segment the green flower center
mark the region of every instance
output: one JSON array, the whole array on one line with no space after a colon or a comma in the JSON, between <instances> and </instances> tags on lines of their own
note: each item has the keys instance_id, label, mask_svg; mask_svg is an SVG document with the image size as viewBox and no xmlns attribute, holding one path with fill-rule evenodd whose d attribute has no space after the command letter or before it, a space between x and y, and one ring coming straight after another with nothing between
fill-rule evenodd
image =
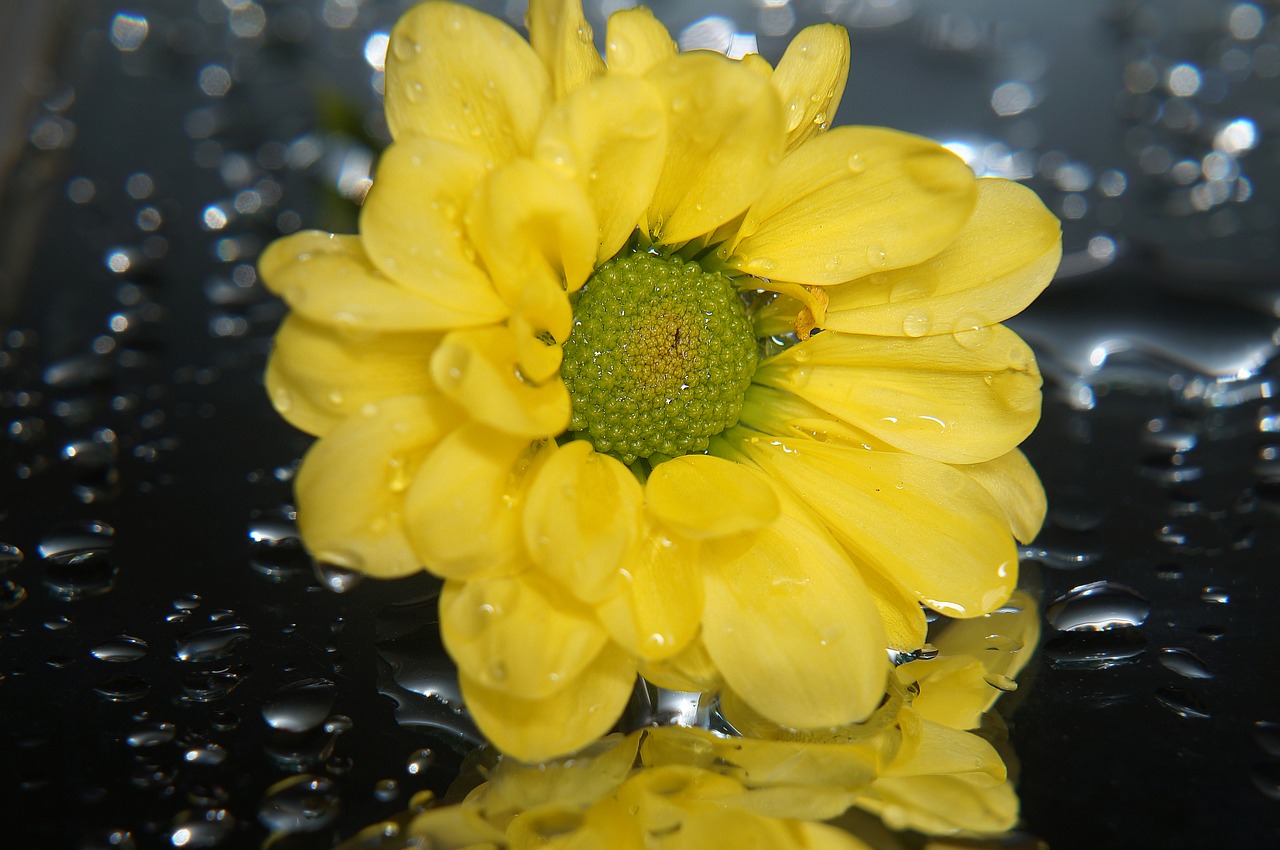
<instances>
[{"instance_id":1,"label":"green flower center","mask_svg":"<svg viewBox=\"0 0 1280 850\"><path fill-rule=\"evenodd\" d=\"M572 398L570 429L576 439L589 439L598 451L614 455L627 464L656 455L675 456L706 450L710 437L737 423L745 393L757 366L757 344L742 301L726 275L705 272L697 263L650 253L624 253L598 268L577 297L572 334L565 344L561 373Z\"/></svg>"}]
</instances>

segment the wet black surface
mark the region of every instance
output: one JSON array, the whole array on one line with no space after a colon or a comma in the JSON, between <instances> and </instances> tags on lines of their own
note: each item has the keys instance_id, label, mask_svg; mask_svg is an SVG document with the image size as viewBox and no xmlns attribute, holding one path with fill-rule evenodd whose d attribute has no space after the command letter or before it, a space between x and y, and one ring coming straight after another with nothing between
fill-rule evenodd
<instances>
[{"instance_id":1,"label":"wet black surface","mask_svg":"<svg viewBox=\"0 0 1280 850\"><path fill-rule=\"evenodd\" d=\"M291 538L291 476L308 441L271 412L260 383L271 332L282 313L252 273L257 251L280 231L313 226L349 231L373 151L385 141L366 45L405 4L152 2L119 7L103 2L64 3L51 36L61 60L22 81L32 100L21 168L5 185L0 226L0 588L0 815L16 847L259 846L271 825L292 833L275 847L320 847L407 808L416 792L445 789L474 733L452 709L449 674L430 621L431 579L364 583L334 572L317 575ZM1052 514L1024 569L1050 613L1042 651L1005 707L1021 769L1025 829L1059 849L1115 847L1267 846L1280 824L1280 682L1274 674L1280 543L1280 422L1273 413L1276 264L1276 76L1261 73L1280 32L1274 6L1257 7L1265 25L1249 40L1229 35L1237 3L1081 3L1056 27L1012 3L836 4L838 17L855 24L876 5L902 13L897 24L854 30L854 72L840 122L888 123L983 149L997 172L1030 163L1029 179L1056 211L1085 212L1066 221L1068 272L1017 326L1038 347L1049 382L1043 424L1025 448L1047 484ZM1142 62L1163 73L1181 61L1204 65L1204 91L1225 80L1222 97L1179 98L1142 82ZM765 20L747 3L660 6L673 31L712 12L733 14L744 31ZM1253 149L1237 151L1216 184L1215 134L1241 116L1255 122ZM1039 104L1014 117L993 112L992 89L1021 81ZM1244 46L1251 72L1218 71L1228 50ZM1060 597L1095 581L1087 611ZM1201 116L1195 128L1167 119L1189 105ZM1169 168L1147 171L1153 149L1165 148ZM797 3L796 27L816 18L813 6ZM761 49L775 51L785 37L760 36ZM1193 158L1199 177L1173 166Z\"/></svg>"}]
</instances>

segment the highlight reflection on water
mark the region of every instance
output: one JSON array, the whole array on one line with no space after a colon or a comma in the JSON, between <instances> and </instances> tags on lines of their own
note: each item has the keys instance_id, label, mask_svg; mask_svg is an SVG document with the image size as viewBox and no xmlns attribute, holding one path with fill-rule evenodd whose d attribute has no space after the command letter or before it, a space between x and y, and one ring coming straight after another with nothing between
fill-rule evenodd
<instances>
[{"instance_id":1,"label":"highlight reflection on water","mask_svg":"<svg viewBox=\"0 0 1280 850\"><path fill-rule=\"evenodd\" d=\"M403 2L146 2L13 4L0 11L5 84L0 106L0 424L0 640L0 804L24 847L255 846L272 830L294 834L287 847L321 846L407 808L422 790L444 791L478 734L465 716L431 620L434 580L362 584L337 567L311 565L294 534L290 484L306 439L278 422L258 387L268 341L282 310L262 289L252 264L264 243L307 222L349 231L386 132L379 103L388 30ZM708 2L652 4L683 38L778 51L792 32L823 15L852 27L852 80L839 121L893 125L944 140L981 173L1026 179L1065 220L1068 261L1061 280L1016 326L1039 350L1050 385L1042 428L1026 446L1051 495L1051 523L1025 554L1024 571L1046 606L1044 651L1007 702L1027 831L1059 847L1202 846L1207 835L1248 844L1280 832L1280 685L1258 663L1272 645L1280 444L1276 438L1277 144L1271 106L1280 100L1280 12L1263 3L1092 0L1050 13L1034 4L877 2ZM696 714L703 709L669 697L645 711ZM518 21L520 3L477 3ZM620 2L589 7L596 24Z\"/></svg>"}]
</instances>

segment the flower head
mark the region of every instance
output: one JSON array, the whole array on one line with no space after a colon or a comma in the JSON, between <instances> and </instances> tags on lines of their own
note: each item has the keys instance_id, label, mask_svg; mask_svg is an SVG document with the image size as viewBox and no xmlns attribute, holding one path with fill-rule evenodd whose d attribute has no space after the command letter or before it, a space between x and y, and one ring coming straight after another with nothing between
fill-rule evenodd
<instances>
[{"instance_id":1,"label":"flower head","mask_svg":"<svg viewBox=\"0 0 1280 850\"><path fill-rule=\"evenodd\" d=\"M677 50L667 31L642 7L611 16L601 57L576 0L533 0L527 41L501 21L455 3L427 2L408 11L391 33L385 104L394 143L384 152L355 237L303 232L275 242L260 259L263 279L290 304L266 376L275 407L294 425L319 437L296 477L300 533L317 559L384 577L428 569L442 577L441 628L473 717L499 747L536 761L581 747L612 727L639 672L656 683L687 690L726 688L770 720L795 728L827 727L867 718L885 693L885 647L912 650L924 642L923 606L967 618L998 608L1016 583L1015 537L1029 540L1043 520L1044 492L1017 446L1038 421L1041 381L1030 349L998 322L1023 309L1048 282L1060 257L1059 225L1027 189L1005 180L977 180L956 156L929 140L873 126L829 128L848 73L848 36L832 24L802 30L778 64Z\"/></svg>"}]
</instances>

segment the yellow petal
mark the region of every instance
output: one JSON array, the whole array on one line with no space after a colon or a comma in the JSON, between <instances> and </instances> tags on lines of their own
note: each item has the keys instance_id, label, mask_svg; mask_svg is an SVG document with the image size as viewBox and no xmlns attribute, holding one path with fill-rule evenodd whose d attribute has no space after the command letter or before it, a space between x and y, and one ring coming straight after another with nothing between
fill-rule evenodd
<instances>
[{"instance_id":1,"label":"yellow petal","mask_svg":"<svg viewBox=\"0 0 1280 850\"><path fill-rule=\"evenodd\" d=\"M585 811L560 803L545 806L519 814L511 822L507 832L509 850L599 850L606 848L621 850L645 850L646 846L643 832L620 803L612 799L602 799Z\"/></svg>"},{"instance_id":2,"label":"yellow petal","mask_svg":"<svg viewBox=\"0 0 1280 850\"><path fill-rule=\"evenodd\" d=\"M434 2L415 5L400 18L391 34L386 70L385 103L388 126L396 140L412 135L441 139L477 149L488 163L500 164L529 149L552 91L547 73L536 53L515 30L495 18L456 3Z\"/></svg>"},{"instance_id":3,"label":"yellow petal","mask_svg":"<svg viewBox=\"0 0 1280 850\"><path fill-rule=\"evenodd\" d=\"M916 597L904 591L897 585L887 580L874 569L867 569L860 572L868 587L887 633L887 648L909 653L922 647L927 636L927 624L925 616Z\"/></svg>"},{"instance_id":4,"label":"yellow petal","mask_svg":"<svg viewBox=\"0 0 1280 850\"><path fill-rule=\"evenodd\" d=\"M559 292L578 290L593 270L597 249L597 224L588 199L577 181L565 177L558 169L533 160L519 159L493 172L479 187L467 212L468 231L488 269L498 292L513 310L518 309L530 295L530 285L545 286L547 281ZM546 328L559 342L567 337L570 317L567 313L556 326Z\"/></svg>"},{"instance_id":5,"label":"yellow petal","mask_svg":"<svg viewBox=\"0 0 1280 850\"><path fill-rule=\"evenodd\" d=\"M514 812L554 803L571 806L586 807L611 794L629 775L637 758L640 736L638 732L624 735L613 733L566 758L531 765L512 759L503 759L491 774L480 807L486 819L495 822L506 822Z\"/></svg>"},{"instance_id":6,"label":"yellow petal","mask_svg":"<svg viewBox=\"0 0 1280 850\"><path fill-rule=\"evenodd\" d=\"M436 330L452 327L459 321L473 321L471 314L461 314L455 305L433 293L399 286L376 269L364 251L360 237L334 235L313 231L304 231L272 242L259 259L259 274L272 292L281 296L293 311L318 324L358 331L413 331Z\"/></svg>"},{"instance_id":7,"label":"yellow petal","mask_svg":"<svg viewBox=\"0 0 1280 850\"><path fill-rule=\"evenodd\" d=\"M983 463L963 465L955 467L970 476L986 489L1004 510L1013 534L1020 542L1029 543L1038 533L1046 516L1047 501L1044 489L1034 469L1020 450L1014 449L1004 455Z\"/></svg>"},{"instance_id":8,"label":"yellow petal","mask_svg":"<svg viewBox=\"0 0 1280 850\"><path fill-rule=\"evenodd\" d=\"M612 645L607 645L580 677L547 699L539 700L520 699L484 686L469 676L466 670L459 670L459 680L466 706L479 728L492 743L507 754L527 762L537 762L567 754L588 744L605 733L615 724L634 686L635 666L626 654Z\"/></svg>"},{"instance_id":9,"label":"yellow petal","mask_svg":"<svg viewBox=\"0 0 1280 850\"><path fill-rule=\"evenodd\" d=\"M596 603L615 590L621 567L639 532L642 490L631 471L615 458L595 452L588 441L574 440L554 451L530 486L523 518L524 539L533 562L546 574L582 600Z\"/></svg>"},{"instance_id":10,"label":"yellow petal","mask_svg":"<svg viewBox=\"0 0 1280 850\"><path fill-rule=\"evenodd\" d=\"M317 561L382 577L398 576L418 572L424 565L411 546L406 532L404 498L425 451L451 423L456 414L424 396L403 396L365 404L358 413L341 421L308 450L296 478L300 536Z\"/></svg>"},{"instance_id":11,"label":"yellow petal","mask_svg":"<svg viewBox=\"0 0 1280 850\"><path fill-rule=\"evenodd\" d=\"M758 53L751 53L742 57L740 61L742 65L765 78L773 77L774 69L768 60Z\"/></svg>"},{"instance_id":12,"label":"yellow petal","mask_svg":"<svg viewBox=\"0 0 1280 850\"><path fill-rule=\"evenodd\" d=\"M535 154L540 161L556 166L581 184L592 204L599 229L597 262L603 262L618 252L633 232L650 201L664 161L667 132L665 107L655 88L643 79L623 75L597 79L556 105L545 120L537 138Z\"/></svg>"},{"instance_id":13,"label":"yellow petal","mask_svg":"<svg viewBox=\"0 0 1280 850\"><path fill-rule=\"evenodd\" d=\"M970 344L981 344L987 327L1021 312L1048 284L1057 270L1061 254L1061 232L1059 222L1028 187L1008 180L991 178L977 180L977 205L968 221L945 250L923 263L878 274L869 279L832 287L825 328L877 335L901 335L904 326L934 334L955 334L970 338Z\"/></svg>"},{"instance_id":14,"label":"yellow petal","mask_svg":"<svg viewBox=\"0 0 1280 850\"><path fill-rule=\"evenodd\" d=\"M520 369L516 338L505 327L457 330L446 335L432 357L430 375L443 394L465 408L473 418L506 433L528 438L554 436L567 428L570 411L569 393L557 375L540 385L525 379Z\"/></svg>"},{"instance_id":15,"label":"yellow petal","mask_svg":"<svg viewBox=\"0 0 1280 850\"><path fill-rule=\"evenodd\" d=\"M657 87L667 105L669 136L667 155L648 213L648 226L655 241L664 244L678 244L708 233L748 208L781 158L784 141L781 104L768 79L734 61L704 50L673 57L649 70L648 77Z\"/></svg>"},{"instance_id":16,"label":"yellow petal","mask_svg":"<svg viewBox=\"0 0 1280 850\"><path fill-rule=\"evenodd\" d=\"M662 834L681 835L690 822L697 819L701 808L708 803L742 793L743 787L736 781L708 770L677 764L660 764L634 772L618 790L616 796L632 813L643 829L652 834L652 847L664 848L673 846L659 841ZM673 845L682 848L756 846L733 842L703 841ZM733 812L740 819L743 813Z\"/></svg>"},{"instance_id":17,"label":"yellow petal","mask_svg":"<svg viewBox=\"0 0 1280 850\"><path fill-rule=\"evenodd\" d=\"M490 689L515 697L534 700L548 698L574 681L598 655L608 638L580 603L532 571L513 576L446 582L440 601L441 638L451 657L474 681Z\"/></svg>"},{"instance_id":18,"label":"yellow petal","mask_svg":"<svg viewBox=\"0 0 1280 850\"><path fill-rule=\"evenodd\" d=\"M425 840L428 847L452 850L465 847L471 850L487 850L499 846L491 842L504 840L504 833L483 822L469 817L461 805L443 805L425 811L413 818L405 831L416 840ZM376 824L359 833L353 840L359 841L366 832L370 832L370 841L383 835L385 828L384 824Z\"/></svg>"},{"instance_id":19,"label":"yellow petal","mask_svg":"<svg viewBox=\"0 0 1280 850\"><path fill-rule=\"evenodd\" d=\"M657 686L671 690L691 692L707 692L718 690L723 682L701 639L694 638L681 652L669 658L658 660L638 659L640 675Z\"/></svg>"},{"instance_id":20,"label":"yellow petal","mask_svg":"<svg viewBox=\"0 0 1280 850\"><path fill-rule=\"evenodd\" d=\"M420 293L451 313L453 326L488 324L503 320L508 312L486 275L475 263L476 253L465 236L461 217L471 196L486 171L481 155L472 150L436 139L410 137L388 147L380 157L376 179L361 210L360 227L364 247L374 265L399 284Z\"/></svg>"},{"instance_id":21,"label":"yellow petal","mask_svg":"<svg viewBox=\"0 0 1280 850\"><path fill-rule=\"evenodd\" d=\"M790 42L772 77L774 86L778 89L784 112L788 151L794 150L818 132L825 131L832 122L841 100L849 71L850 47L847 30L843 27L829 23L806 27Z\"/></svg>"},{"instance_id":22,"label":"yellow petal","mask_svg":"<svg viewBox=\"0 0 1280 850\"><path fill-rule=\"evenodd\" d=\"M508 574L524 569L528 563L522 545L521 519L527 482L549 454L545 443L512 436L470 422L445 436L424 460L418 475L406 495L405 508L411 539L426 568L443 577L463 579Z\"/></svg>"},{"instance_id":23,"label":"yellow petal","mask_svg":"<svg viewBox=\"0 0 1280 850\"><path fill-rule=\"evenodd\" d=\"M643 75L652 67L676 55L677 45L663 24L655 18L651 10L641 5L617 11L608 18L606 33L606 58L609 74Z\"/></svg>"},{"instance_id":24,"label":"yellow petal","mask_svg":"<svg viewBox=\"0 0 1280 850\"><path fill-rule=\"evenodd\" d=\"M582 11L581 0L534 0L529 5L526 22L531 44L549 71L556 99L562 98L593 78L604 73L605 65L593 42L593 32Z\"/></svg>"},{"instance_id":25,"label":"yellow petal","mask_svg":"<svg viewBox=\"0 0 1280 850\"><path fill-rule=\"evenodd\" d=\"M884 630L866 587L846 559L836 548L806 525L785 514L757 534L750 546L722 559L713 548L728 544L708 544L704 564L706 596L702 640L728 685L760 713L779 724L808 729L861 720L872 712L883 694L887 667Z\"/></svg>"},{"instance_id":26,"label":"yellow petal","mask_svg":"<svg viewBox=\"0 0 1280 850\"><path fill-rule=\"evenodd\" d=\"M890 828L898 830L912 829L926 834L947 835L962 831L984 834L998 834L1012 829L1018 822L1018 798L1011 784L1006 782L991 786L967 776L942 776L921 775L909 777L885 777L857 799L856 805L878 815Z\"/></svg>"},{"instance_id":27,"label":"yellow petal","mask_svg":"<svg viewBox=\"0 0 1280 850\"><path fill-rule=\"evenodd\" d=\"M842 829L823 823L801 822L794 824L794 829L798 836L798 845L808 850L872 850L872 846Z\"/></svg>"},{"instance_id":28,"label":"yellow petal","mask_svg":"<svg viewBox=\"0 0 1280 850\"><path fill-rule=\"evenodd\" d=\"M840 127L811 139L786 158L752 205L732 247L734 266L761 277L813 285L835 284L875 272L915 265L933 256L950 244L973 211L977 193L973 173L959 157L931 140L879 127Z\"/></svg>"},{"instance_id":29,"label":"yellow petal","mask_svg":"<svg viewBox=\"0 0 1280 850\"><path fill-rule=\"evenodd\" d=\"M319 437L367 403L394 396L426 394L430 358L439 340L439 335L423 333L347 333L308 321L298 314L288 315L278 329L266 372L266 386L277 411L293 426Z\"/></svg>"},{"instance_id":30,"label":"yellow petal","mask_svg":"<svg viewBox=\"0 0 1280 850\"><path fill-rule=\"evenodd\" d=\"M597 608L599 617L615 642L632 654L648 660L663 660L678 655L697 635L703 604L703 597L700 573L701 543L647 529L626 559L619 592L599 604Z\"/></svg>"},{"instance_id":31,"label":"yellow petal","mask_svg":"<svg viewBox=\"0 0 1280 850\"><path fill-rule=\"evenodd\" d=\"M888 338L825 331L760 364L754 382L788 391L897 449L952 463L975 463L991 460L1010 451L1030 434L1040 418L1041 378L1031 349L1014 333L1000 325L990 329L989 343L971 350L952 337Z\"/></svg>"},{"instance_id":32,"label":"yellow petal","mask_svg":"<svg viewBox=\"0 0 1280 850\"><path fill-rule=\"evenodd\" d=\"M1008 598L1016 583L1017 553L1001 509L980 486L948 465L906 454L869 451L811 442L763 438L735 432L739 449L794 492L826 522L837 539L850 550L858 563L878 570L881 575L934 609L955 617L973 617L995 610Z\"/></svg>"},{"instance_id":33,"label":"yellow petal","mask_svg":"<svg viewBox=\"0 0 1280 850\"><path fill-rule=\"evenodd\" d=\"M654 518L683 536L695 539L706 539L740 534L764 527L777 517L780 509L778 500L771 486L749 467L709 455L686 455L661 464L653 468L645 487L645 507Z\"/></svg>"}]
</instances>

